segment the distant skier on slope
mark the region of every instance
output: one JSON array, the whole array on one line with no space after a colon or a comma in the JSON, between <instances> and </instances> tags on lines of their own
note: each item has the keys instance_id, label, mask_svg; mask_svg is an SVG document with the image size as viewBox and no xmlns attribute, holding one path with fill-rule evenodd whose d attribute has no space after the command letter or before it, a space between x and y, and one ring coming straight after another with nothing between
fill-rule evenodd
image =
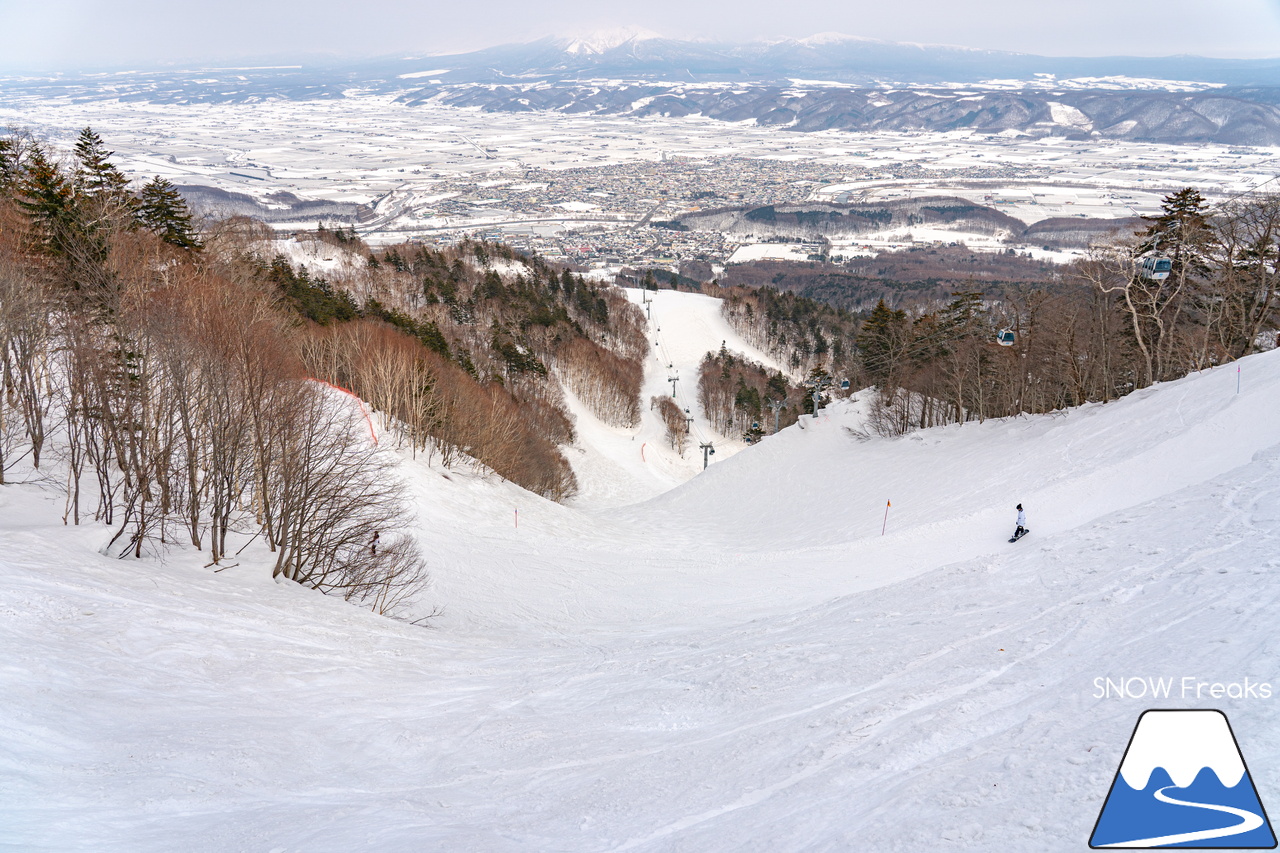
<instances>
[{"instance_id":1,"label":"distant skier on slope","mask_svg":"<svg viewBox=\"0 0 1280 853\"><path fill-rule=\"evenodd\" d=\"M1008 541L1015 542L1030 531L1026 527L1026 515L1022 505L1019 503L1016 507L1017 512L1016 527L1013 537Z\"/></svg>"}]
</instances>

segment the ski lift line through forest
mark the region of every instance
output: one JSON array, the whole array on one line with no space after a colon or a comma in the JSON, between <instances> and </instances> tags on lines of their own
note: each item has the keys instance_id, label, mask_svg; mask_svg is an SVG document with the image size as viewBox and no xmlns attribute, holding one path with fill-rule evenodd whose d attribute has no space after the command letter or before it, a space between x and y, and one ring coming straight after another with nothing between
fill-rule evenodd
<instances>
[{"instance_id":1,"label":"ski lift line through forest","mask_svg":"<svg viewBox=\"0 0 1280 853\"><path fill-rule=\"evenodd\" d=\"M1135 257L1135 274L1152 281L1165 281L1172 273L1173 260L1159 251L1159 236L1150 250ZM1202 215L1205 219L1224 209L1232 202L1257 192L1267 185L1280 180L1280 173L1206 208ZM1017 339L1013 329L1001 329L997 336L997 343L1004 347L1013 346Z\"/></svg>"},{"instance_id":2,"label":"ski lift line through forest","mask_svg":"<svg viewBox=\"0 0 1280 853\"><path fill-rule=\"evenodd\" d=\"M1159 235L1150 250L1141 254L1135 259L1136 274L1153 281L1164 281L1172 274L1172 259L1159 252ZM1280 179L1279 173L1252 187L1246 189L1215 204L1208 206L1201 215L1203 219L1207 219L1215 213L1221 211L1232 202L1256 192L1267 185Z\"/></svg>"},{"instance_id":3,"label":"ski lift line through forest","mask_svg":"<svg viewBox=\"0 0 1280 853\"><path fill-rule=\"evenodd\" d=\"M706 435L701 428L696 419L692 417L693 404L682 405L681 397L686 396L681 390L683 384L677 378L673 383L673 387L671 397L682 412L690 416L690 423L689 436L700 444L709 444L714 446L714 440ZM655 323L654 341L655 345L655 356L663 369L674 370L674 360L663 342L660 332L660 323ZM667 382L672 382L672 378L668 378Z\"/></svg>"},{"instance_id":4,"label":"ski lift line through forest","mask_svg":"<svg viewBox=\"0 0 1280 853\"><path fill-rule=\"evenodd\" d=\"M668 378L668 382L673 382L673 387L671 397L682 412L689 416L688 420L690 424L689 435L701 444L713 443L705 434L696 420L692 415L692 403L685 405L681 403L681 398L687 396L682 390L682 385L677 374L676 378ZM666 348L661 343L661 339L654 341L658 346L659 363L666 369L674 370L674 362Z\"/></svg>"},{"instance_id":5,"label":"ski lift line through forest","mask_svg":"<svg viewBox=\"0 0 1280 853\"><path fill-rule=\"evenodd\" d=\"M1173 260L1159 251L1159 239L1161 235L1157 234L1151 249L1135 257L1135 273L1148 280L1160 282L1166 280L1173 272ZM1280 179L1280 175L1275 175L1258 184L1207 207L1201 215L1202 219L1207 219L1216 213L1221 211L1232 202L1256 192L1268 184Z\"/></svg>"},{"instance_id":6,"label":"ski lift line through forest","mask_svg":"<svg viewBox=\"0 0 1280 853\"><path fill-rule=\"evenodd\" d=\"M918 338L913 339L914 344L927 349L935 345L948 343L953 340L953 327L943 323L939 323L933 332ZM1014 333L1016 343L1017 334L1015 327L1002 327L997 330L996 343L1007 332ZM1004 347L1008 344L1000 344Z\"/></svg>"}]
</instances>

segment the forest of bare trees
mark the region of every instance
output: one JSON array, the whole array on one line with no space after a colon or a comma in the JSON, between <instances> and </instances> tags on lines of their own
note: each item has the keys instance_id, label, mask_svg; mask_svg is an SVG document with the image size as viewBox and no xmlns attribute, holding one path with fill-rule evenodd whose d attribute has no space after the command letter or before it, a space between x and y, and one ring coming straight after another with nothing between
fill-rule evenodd
<instances>
[{"instance_id":1,"label":"forest of bare trees","mask_svg":"<svg viewBox=\"0 0 1280 853\"><path fill-rule=\"evenodd\" d=\"M513 482L557 501L572 496L578 486L559 448L575 439L566 393L607 424L633 427L639 416L642 358L648 346L642 313L615 287L593 283L570 271L554 269L539 258L520 256L501 244L465 243L439 250L409 243L372 250L353 238L322 230L316 235L358 260L317 279L277 258L269 273L300 313L322 326L328 339L307 357L313 374L351 390L412 428L414 448L441 454L449 464L471 457ZM384 375L397 357L372 355L390 346L397 333L419 344L416 370L425 377L431 393L417 380L410 412L402 392L387 393L389 378L374 379L372 364ZM387 335L347 329L372 323L389 327Z\"/></svg>"},{"instance_id":2,"label":"forest of bare trees","mask_svg":"<svg viewBox=\"0 0 1280 853\"><path fill-rule=\"evenodd\" d=\"M89 231L82 218L95 199L75 172L67 177L69 207L60 223L30 205L38 187L20 184L0 205L0 345L4 392L0 405L4 451L0 471L6 476L21 463L39 477L53 460L65 487L65 521L75 524L94 520L112 528L105 552L135 558L178 543L209 553L211 564L226 564L246 542L259 537L276 558L276 576L393 613L427 581L425 564L406 534L413 519L357 413L303 373L288 317L245 271L197 260L188 249L126 219L95 221ZM375 533L386 543L373 548Z\"/></svg>"},{"instance_id":3,"label":"forest of bare trees","mask_svg":"<svg viewBox=\"0 0 1280 853\"><path fill-rule=\"evenodd\" d=\"M642 315L620 293L499 248L473 244L436 252L412 245L372 251L351 234L318 234L360 261L327 281L270 255L263 225L241 219L195 227L181 197L159 178L137 190L113 165L100 137L86 128L74 153L62 159L23 133L0 139L0 483L13 476L60 479L66 494L66 523L102 522L112 529L105 552L137 558L179 544L209 553L210 565L225 565L253 540L270 549L276 576L393 613L421 589L428 574L409 533L415 523L384 451L388 442L454 464L480 464L544 496L562 500L577 488L560 446L574 437L561 389L569 388L606 422L630 425L639 417L640 356L646 343ZM379 421L381 449L369 415Z\"/></svg>"},{"instance_id":4,"label":"forest of bare trees","mask_svg":"<svg viewBox=\"0 0 1280 853\"><path fill-rule=\"evenodd\" d=\"M1226 362L1275 343L1280 246L1280 195L1249 194L1213 208L1192 188L1167 196L1162 211L1130 238L1092 247L1084 259L1043 281L1008 282L955 292L947 299L905 288L897 290L894 308L883 299L870 311L854 314L767 287L712 287L708 291L725 299L724 315L749 341L788 364L794 374L820 367L858 387L876 387L873 430L889 436L930 426L1057 409L1120 397L1134 390ZM727 423L739 412L754 411L746 384L725 386L724 369L711 358L704 367L708 404ZM1144 259L1165 258L1172 269L1159 279L1144 271Z\"/></svg>"},{"instance_id":5,"label":"forest of bare trees","mask_svg":"<svg viewBox=\"0 0 1280 853\"><path fill-rule=\"evenodd\" d=\"M675 399L668 395L652 397L651 406L656 409L665 426L665 434L671 448L682 456L690 444L690 429L688 415L680 407Z\"/></svg>"}]
</instances>

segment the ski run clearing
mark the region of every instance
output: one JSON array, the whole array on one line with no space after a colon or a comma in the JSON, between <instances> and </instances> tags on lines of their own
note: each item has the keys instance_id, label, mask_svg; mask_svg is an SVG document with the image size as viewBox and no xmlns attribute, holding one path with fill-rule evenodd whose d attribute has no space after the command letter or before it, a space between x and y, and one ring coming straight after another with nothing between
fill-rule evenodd
<instances>
[{"instance_id":1,"label":"ski run clearing","mask_svg":"<svg viewBox=\"0 0 1280 853\"><path fill-rule=\"evenodd\" d=\"M189 551L135 563L98 554L110 534L103 526L63 527L61 494L48 482L0 486L0 851L616 851L1082 851L1138 717L1148 707L1220 708L1228 715L1264 805L1280 810L1280 698L1182 693L1184 683L1280 683L1275 609L1280 576L1280 352L1270 352L1110 402L1065 412L858 441L864 401L842 401L750 449L727 441L704 473L696 445L681 459L666 447L651 412L636 431L609 429L579 413L580 446L570 449L583 489L569 505L550 504L497 479L402 457L435 583L422 606L443 611L423 629L270 578L265 556L248 549L238 565L216 573ZM653 307L654 348L645 395L660 394L677 366L680 404L692 407L698 358L721 344L747 351L702 297L665 293ZM1172 678L1170 698L1106 696L1094 679ZM1017 502L1026 506L1031 536L1009 545Z\"/></svg>"}]
</instances>

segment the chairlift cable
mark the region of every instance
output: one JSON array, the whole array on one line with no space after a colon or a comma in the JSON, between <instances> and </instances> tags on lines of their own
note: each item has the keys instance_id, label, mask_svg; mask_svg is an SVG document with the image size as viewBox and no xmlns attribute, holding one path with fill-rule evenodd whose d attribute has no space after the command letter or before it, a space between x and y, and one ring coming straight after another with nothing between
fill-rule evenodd
<instances>
[{"instance_id":1,"label":"chairlift cable","mask_svg":"<svg viewBox=\"0 0 1280 853\"><path fill-rule=\"evenodd\" d=\"M1280 180L1280 173L1252 187L1246 189L1216 204L1209 207L1206 213L1210 213L1223 207L1233 201L1256 192L1262 187L1275 181Z\"/></svg>"}]
</instances>

